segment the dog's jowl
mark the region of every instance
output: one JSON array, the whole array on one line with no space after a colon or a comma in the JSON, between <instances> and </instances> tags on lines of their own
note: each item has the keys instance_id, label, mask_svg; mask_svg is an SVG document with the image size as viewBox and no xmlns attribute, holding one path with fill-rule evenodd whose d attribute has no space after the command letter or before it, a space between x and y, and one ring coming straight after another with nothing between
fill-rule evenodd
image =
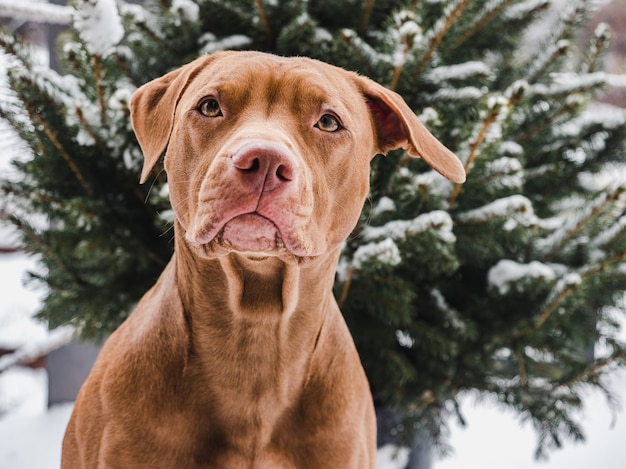
<instances>
[{"instance_id":1,"label":"dog's jowl","mask_svg":"<svg viewBox=\"0 0 626 469\"><path fill-rule=\"evenodd\" d=\"M203 57L139 88L131 101L132 124L145 158L141 180L146 181L163 156L175 218L175 253L153 288L147 292L125 323L109 338L79 395L63 441L63 469L183 469L202 468L229 469L363 469L376 467L376 429L374 409L368 383L352 340L331 291L342 243L355 226L369 189L369 163L374 155L402 147L456 183L466 178L460 161L428 132L402 99L396 94L366 78L319 61L248 52L225 52Z\"/></svg>"}]
</instances>

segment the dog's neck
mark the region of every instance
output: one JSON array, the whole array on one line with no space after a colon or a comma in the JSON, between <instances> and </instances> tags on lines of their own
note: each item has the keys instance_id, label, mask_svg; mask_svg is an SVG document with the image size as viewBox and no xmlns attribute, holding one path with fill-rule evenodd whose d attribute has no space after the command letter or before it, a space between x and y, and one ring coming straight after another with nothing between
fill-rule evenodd
<instances>
[{"instance_id":1,"label":"dog's neck","mask_svg":"<svg viewBox=\"0 0 626 469\"><path fill-rule=\"evenodd\" d=\"M260 258L234 253L219 256L209 259L203 259L193 254L181 236L177 236L175 254L177 280L184 309L191 317L194 332L219 328L236 328L240 325L262 324L282 328L293 319L297 321L306 320L306 324L298 326L316 329L305 331L315 335L321 326L324 312L328 310L329 301L333 301L332 290L340 247L314 259L303 263L271 256Z\"/></svg>"},{"instance_id":2,"label":"dog's neck","mask_svg":"<svg viewBox=\"0 0 626 469\"><path fill-rule=\"evenodd\" d=\"M237 316L271 315L288 319L297 309L308 308L322 309L332 295L332 289L339 252L339 248L316 259L300 263L295 260L273 256L259 257L233 253L217 256L211 259L202 259L193 254L182 239L178 239L176 245L176 270L178 282L183 282L184 286L181 291L184 296L182 300L186 310L205 310L227 312ZM302 304L302 299L312 299L311 304ZM304 290L306 295L299 294Z\"/></svg>"},{"instance_id":3,"label":"dog's neck","mask_svg":"<svg viewBox=\"0 0 626 469\"><path fill-rule=\"evenodd\" d=\"M279 415L265 414L265 409L279 409L295 399L294 393L301 389L308 376L308 370L329 311L333 310L332 288L340 247L319 258L300 264L275 257L256 259L233 253L210 259L202 259L193 254L182 239L178 239L175 251L176 280L183 307L189 335L188 354L188 367L203 370L198 376L203 376L213 393L207 402L231 402L219 393L237 393L244 401L257 402L254 407L264 423L270 426ZM242 416L242 428L249 425L248 417ZM222 370L216 376L214 370ZM232 409L235 414L242 410Z\"/></svg>"}]
</instances>

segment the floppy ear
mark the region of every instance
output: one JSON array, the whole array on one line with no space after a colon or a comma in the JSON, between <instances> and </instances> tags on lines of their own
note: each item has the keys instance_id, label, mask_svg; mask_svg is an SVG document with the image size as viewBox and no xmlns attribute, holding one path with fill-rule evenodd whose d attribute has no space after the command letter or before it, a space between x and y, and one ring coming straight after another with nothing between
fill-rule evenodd
<instances>
[{"instance_id":1,"label":"floppy ear","mask_svg":"<svg viewBox=\"0 0 626 469\"><path fill-rule=\"evenodd\" d=\"M147 83L138 88L133 95L130 102L131 123L144 156L144 161L140 183L144 183L158 162L167 147L173 126L176 108L182 94L190 82L207 62L208 57L204 56L194 61Z\"/></svg>"},{"instance_id":2,"label":"floppy ear","mask_svg":"<svg viewBox=\"0 0 626 469\"><path fill-rule=\"evenodd\" d=\"M463 183L466 178L465 170L459 158L434 137L419 120L415 114L398 94L365 77L358 77L358 84L365 96L377 130L379 152L384 154L393 149L403 148L412 156L422 158L435 170L451 181L457 183Z\"/></svg>"}]
</instances>

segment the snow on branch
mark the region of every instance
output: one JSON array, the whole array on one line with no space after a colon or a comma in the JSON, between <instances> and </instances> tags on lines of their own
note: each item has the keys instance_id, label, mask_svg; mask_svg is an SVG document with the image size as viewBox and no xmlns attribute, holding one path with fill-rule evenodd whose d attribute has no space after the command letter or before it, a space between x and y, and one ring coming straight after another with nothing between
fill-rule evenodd
<instances>
[{"instance_id":1,"label":"snow on branch","mask_svg":"<svg viewBox=\"0 0 626 469\"><path fill-rule=\"evenodd\" d=\"M626 235L626 215L624 215L615 221L615 223L603 232L593 241L592 246L600 251L598 258L602 258L606 255L605 250L612 244Z\"/></svg>"},{"instance_id":2,"label":"snow on branch","mask_svg":"<svg viewBox=\"0 0 626 469\"><path fill-rule=\"evenodd\" d=\"M367 241L388 238L395 240L402 239L414 234L429 231L437 231L440 236L454 242L454 235L452 232L453 224L452 220L447 212L439 210L435 210L421 215L411 220L397 220L391 221L380 227L368 227L363 230L363 238Z\"/></svg>"},{"instance_id":3,"label":"snow on branch","mask_svg":"<svg viewBox=\"0 0 626 469\"><path fill-rule=\"evenodd\" d=\"M390 238L383 239L383 241L365 244L359 247L354 254L351 266L360 271L364 264L372 261L392 266L398 265L401 261L400 251L394 241Z\"/></svg>"},{"instance_id":4,"label":"snow on branch","mask_svg":"<svg viewBox=\"0 0 626 469\"><path fill-rule=\"evenodd\" d=\"M470 86L457 88L442 88L434 93L428 94L424 94L423 97L424 101L428 103L455 102L461 103L474 102L485 96L486 92L476 87Z\"/></svg>"},{"instance_id":5,"label":"snow on branch","mask_svg":"<svg viewBox=\"0 0 626 469\"><path fill-rule=\"evenodd\" d=\"M241 49L252 43L252 39L248 36L237 34L223 38L218 39L216 36L211 33L206 33L199 40L200 44L204 44L200 51L200 55L206 54L210 54L217 51L232 49Z\"/></svg>"},{"instance_id":6,"label":"snow on branch","mask_svg":"<svg viewBox=\"0 0 626 469\"><path fill-rule=\"evenodd\" d=\"M525 18L530 15L530 14L548 6L549 6L549 0L528 0L520 3L517 3L507 9L503 16L505 19L510 21L519 20Z\"/></svg>"},{"instance_id":7,"label":"snow on branch","mask_svg":"<svg viewBox=\"0 0 626 469\"><path fill-rule=\"evenodd\" d=\"M585 92L592 89L608 86L615 87L626 87L626 74L613 74L605 72L595 72L587 74L567 73L554 73L550 75L552 79L552 84L548 85L538 83L533 85L529 88L530 92L536 96L541 97L550 97L562 95L567 95L578 92Z\"/></svg>"},{"instance_id":8,"label":"snow on branch","mask_svg":"<svg viewBox=\"0 0 626 469\"><path fill-rule=\"evenodd\" d=\"M601 127L607 130L614 130L626 124L626 110L613 105L601 104L595 104L587 109L579 116L566 122L555 128L555 136L567 138L581 135L588 129L597 126Z\"/></svg>"},{"instance_id":9,"label":"snow on branch","mask_svg":"<svg viewBox=\"0 0 626 469\"><path fill-rule=\"evenodd\" d=\"M14 352L10 354L0 357L0 374L13 366L23 365L32 362L69 343L74 338L75 332L73 328L69 327L60 327L50 332L46 339L26 344L21 347Z\"/></svg>"},{"instance_id":10,"label":"snow on branch","mask_svg":"<svg viewBox=\"0 0 626 469\"><path fill-rule=\"evenodd\" d=\"M365 59L374 67L388 64L392 61L388 55L380 53L371 46L361 39L355 31L348 28L341 30L341 36L352 48L357 54Z\"/></svg>"},{"instance_id":11,"label":"snow on branch","mask_svg":"<svg viewBox=\"0 0 626 469\"><path fill-rule=\"evenodd\" d=\"M602 71L587 74L569 73L552 73L551 76L556 85L571 86L575 88L583 87L584 88L593 86L597 83L603 83L613 87L626 87L626 74L614 74Z\"/></svg>"},{"instance_id":12,"label":"snow on branch","mask_svg":"<svg viewBox=\"0 0 626 469\"><path fill-rule=\"evenodd\" d=\"M536 218L531 201L524 196L518 194L498 199L479 208L460 213L457 218L460 222L467 223L482 223L497 219L507 218L515 216L516 220L525 224L530 225L536 222Z\"/></svg>"},{"instance_id":13,"label":"snow on branch","mask_svg":"<svg viewBox=\"0 0 626 469\"><path fill-rule=\"evenodd\" d=\"M105 57L111 53L113 48L124 36L124 29L115 0L83 0L74 17L74 25L89 52L94 55Z\"/></svg>"},{"instance_id":14,"label":"snow on branch","mask_svg":"<svg viewBox=\"0 0 626 469\"><path fill-rule=\"evenodd\" d=\"M489 270L487 277L489 286L497 290L502 295L506 294L510 289L511 284L519 281L524 278L541 279L548 281L552 281L556 279L556 274L553 268L546 264L536 261L526 264L521 264L512 260L505 259L501 260Z\"/></svg>"},{"instance_id":15,"label":"snow on branch","mask_svg":"<svg viewBox=\"0 0 626 469\"><path fill-rule=\"evenodd\" d=\"M579 207L569 212L566 216L562 217L562 224L553 232L545 238L539 240L536 244L539 253L542 253L545 259L551 259L564 249L570 240L574 238L591 222L617 202L623 208L623 202L625 193L623 187L617 186L601 194L594 200L586 202L583 206Z\"/></svg>"},{"instance_id":16,"label":"snow on branch","mask_svg":"<svg viewBox=\"0 0 626 469\"><path fill-rule=\"evenodd\" d=\"M23 1L19 2L15 0L0 0L0 16L12 18L20 18L28 21L42 23L67 25L72 21L73 7L43 3L27 2Z\"/></svg>"},{"instance_id":17,"label":"snow on branch","mask_svg":"<svg viewBox=\"0 0 626 469\"><path fill-rule=\"evenodd\" d=\"M474 77L486 77L491 79L494 76L492 68L482 61L468 61L468 62L447 66L440 66L427 71L424 75L424 80L433 83L438 84L443 81L454 80L462 80Z\"/></svg>"}]
</instances>

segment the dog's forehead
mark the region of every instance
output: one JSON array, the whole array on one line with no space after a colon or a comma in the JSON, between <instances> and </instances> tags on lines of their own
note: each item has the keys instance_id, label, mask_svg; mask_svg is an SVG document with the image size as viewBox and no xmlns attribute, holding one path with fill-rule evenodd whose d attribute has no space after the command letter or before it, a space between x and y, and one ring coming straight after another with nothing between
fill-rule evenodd
<instances>
[{"instance_id":1,"label":"dog's forehead","mask_svg":"<svg viewBox=\"0 0 626 469\"><path fill-rule=\"evenodd\" d=\"M199 71L188 88L188 94L191 99L198 99L209 93L217 91L241 100L249 101L256 97L261 96L270 101L284 100L296 107L310 103L341 104L347 108L352 108L365 102L355 84L352 74L338 67L312 59L297 57L282 57L260 53L232 53L221 55L206 63Z\"/></svg>"}]
</instances>

